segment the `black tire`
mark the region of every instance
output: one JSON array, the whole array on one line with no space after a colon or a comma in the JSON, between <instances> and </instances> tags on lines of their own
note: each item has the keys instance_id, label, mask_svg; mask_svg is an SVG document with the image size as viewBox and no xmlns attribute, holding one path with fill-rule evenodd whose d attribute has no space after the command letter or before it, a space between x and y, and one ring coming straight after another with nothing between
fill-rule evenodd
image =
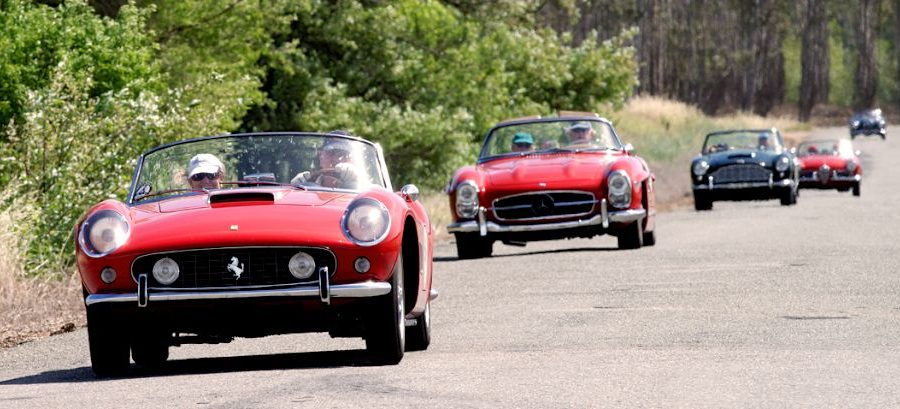
<instances>
[{"instance_id":1,"label":"black tire","mask_svg":"<svg viewBox=\"0 0 900 409\"><path fill-rule=\"evenodd\" d=\"M169 356L169 350L170 334L160 331L146 331L134 336L131 343L131 352L132 360L138 365L147 368L155 368L160 366L166 362Z\"/></svg>"},{"instance_id":2,"label":"black tire","mask_svg":"<svg viewBox=\"0 0 900 409\"><path fill-rule=\"evenodd\" d=\"M458 258L461 259L474 259L488 257L492 255L493 240L482 236L478 233L455 233Z\"/></svg>"},{"instance_id":3,"label":"black tire","mask_svg":"<svg viewBox=\"0 0 900 409\"><path fill-rule=\"evenodd\" d=\"M797 202L797 190L791 187L789 187L782 192L780 199L781 205L786 206L795 205Z\"/></svg>"},{"instance_id":4,"label":"black tire","mask_svg":"<svg viewBox=\"0 0 900 409\"><path fill-rule=\"evenodd\" d=\"M855 182L852 188L852 192L853 196L859 197L861 194L861 186L860 182Z\"/></svg>"},{"instance_id":5,"label":"black tire","mask_svg":"<svg viewBox=\"0 0 900 409\"><path fill-rule=\"evenodd\" d=\"M643 232L643 246L654 246L656 243L655 230L647 232Z\"/></svg>"},{"instance_id":6,"label":"black tire","mask_svg":"<svg viewBox=\"0 0 900 409\"><path fill-rule=\"evenodd\" d=\"M391 279L391 292L375 299L368 320L365 339L368 358L371 362L381 365L393 365L398 363L403 359L405 343L405 305L403 283L403 270L402 257L398 257Z\"/></svg>"},{"instance_id":7,"label":"black tire","mask_svg":"<svg viewBox=\"0 0 900 409\"><path fill-rule=\"evenodd\" d=\"M694 192L694 200L695 210L700 211L707 211L713 209L713 201L709 199L705 193Z\"/></svg>"},{"instance_id":8,"label":"black tire","mask_svg":"<svg viewBox=\"0 0 900 409\"><path fill-rule=\"evenodd\" d=\"M618 247L620 250L631 249L639 249L643 244L643 237L642 224L640 221L636 221L627 226L618 236Z\"/></svg>"},{"instance_id":9,"label":"black tire","mask_svg":"<svg viewBox=\"0 0 900 409\"><path fill-rule=\"evenodd\" d=\"M425 310L422 315L416 318L416 325L407 328L406 341L406 351L421 351L425 350L429 347L431 339L430 310L430 301L426 303Z\"/></svg>"},{"instance_id":10,"label":"black tire","mask_svg":"<svg viewBox=\"0 0 900 409\"><path fill-rule=\"evenodd\" d=\"M116 320L111 312L98 306L87 306L87 318L89 347L92 369L97 377L111 377L120 376L126 373L129 367L129 337L124 325Z\"/></svg>"}]
</instances>

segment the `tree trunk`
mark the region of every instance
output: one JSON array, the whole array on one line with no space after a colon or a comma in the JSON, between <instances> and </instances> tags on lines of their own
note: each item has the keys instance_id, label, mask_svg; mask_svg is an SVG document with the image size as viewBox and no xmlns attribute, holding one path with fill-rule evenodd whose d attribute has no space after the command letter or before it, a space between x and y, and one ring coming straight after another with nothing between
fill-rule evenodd
<instances>
[{"instance_id":1,"label":"tree trunk","mask_svg":"<svg viewBox=\"0 0 900 409\"><path fill-rule=\"evenodd\" d=\"M829 56L826 7L826 0L804 0L801 7L804 18L802 37L801 72L801 81L798 108L800 121L808 121L812 110L816 103L827 101L828 93Z\"/></svg>"},{"instance_id":2,"label":"tree trunk","mask_svg":"<svg viewBox=\"0 0 900 409\"><path fill-rule=\"evenodd\" d=\"M860 110L874 107L878 78L875 51L875 37L874 32L876 0L859 0L859 5L855 15L854 23L856 36L857 60L854 78L855 84L853 105L855 109Z\"/></svg>"}]
</instances>

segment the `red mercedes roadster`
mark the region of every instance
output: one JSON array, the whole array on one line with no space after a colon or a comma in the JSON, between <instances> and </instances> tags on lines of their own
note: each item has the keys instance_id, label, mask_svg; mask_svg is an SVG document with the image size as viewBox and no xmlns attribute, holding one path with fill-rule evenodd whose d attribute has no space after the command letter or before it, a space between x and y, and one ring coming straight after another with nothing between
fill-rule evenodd
<instances>
[{"instance_id":1,"label":"red mercedes roadster","mask_svg":"<svg viewBox=\"0 0 900 409\"><path fill-rule=\"evenodd\" d=\"M533 117L510 120L497 124L487 134L476 165L461 168L453 175L446 189L454 221L447 228L455 236L459 259L490 257L494 241L523 246L528 241L583 237L608 234L617 236L619 249L632 249L655 244L654 176L643 159L635 155L632 146L621 142L611 123L595 114L577 113L563 113L554 117Z\"/></svg>"},{"instance_id":2,"label":"red mercedes roadster","mask_svg":"<svg viewBox=\"0 0 900 409\"><path fill-rule=\"evenodd\" d=\"M77 262L83 283L92 369L99 376L117 375L129 370L129 355L140 366L159 366L167 360L169 347L189 343L221 343L240 337L302 332L327 332L336 337L363 337L371 362L390 365L401 361L405 350L425 350L430 342L430 301L438 294L432 290L432 228L413 184L393 193L380 146L345 134L291 133L263 133L216 136L182 141L154 148L139 157L126 201L106 200L90 208L76 225Z\"/></svg>"},{"instance_id":3,"label":"red mercedes roadster","mask_svg":"<svg viewBox=\"0 0 900 409\"><path fill-rule=\"evenodd\" d=\"M851 190L854 196L860 196L861 192L860 188L863 173L858 151L854 151L851 141L846 139L836 139L832 140L816 140L803 142L797 146L797 157L801 164L800 183L800 188L833 189L844 192Z\"/></svg>"}]
</instances>

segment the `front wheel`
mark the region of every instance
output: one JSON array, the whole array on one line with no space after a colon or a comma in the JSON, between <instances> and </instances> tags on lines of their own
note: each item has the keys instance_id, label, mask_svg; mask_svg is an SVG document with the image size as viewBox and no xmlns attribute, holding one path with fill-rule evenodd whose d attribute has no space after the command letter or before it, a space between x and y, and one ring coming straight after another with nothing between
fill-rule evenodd
<instances>
[{"instance_id":1,"label":"front wheel","mask_svg":"<svg viewBox=\"0 0 900 409\"><path fill-rule=\"evenodd\" d=\"M123 375L127 372L129 365L129 351L128 334L124 330L125 326L118 322L109 310L102 309L97 306L87 306L87 319L89 347L92 370L99 377L110 377Z\"/></svg>"},{"instance_id":2,"label":"front wheel","mask_svg":"<svg viewBox=\"0 0 900 409\"><path fill-rule=\"evenodd\" d=\"M399 256L391 278L391 292L374 300L374 304L370 311L365 339L368 358L375 364L390 365L398 364L404 355L405 339L405 304L403 290L403 271L402 256Z\"/></svg>"},{"instance_id":3,"label":"front wheel","mask_svg":"<svg viewBox=\"0 0 900 409\"><path fill-rule=\"evenodd\" d=\"M459 259L474 259L488 257L492 255L493 240L482 236L478 233L455 233L456 245Z\"/></svg>"},{"instance_id":4,"label":"front wheel","mask_svg":"<svg viewBox=\"0 0 900 409\"><path fill-rule=\"evenodd\" d=\"M859 197L861 194L861 186L860 182L856 182L853 186L852 188L852 192L853 196Z\"/></svg>"},{"instance_id":5,"label":"front wheel","mask_svg":"<svg viewBox=\"0 0 900 409\"><path fill-rule=\"evenodd\" d=\"M131 344L131 352L132 360L138 365L147 368L155 368L160 366L166 362L169 356L169 352L170 334L160 331L145 331L134 337Z\"/></svg>"},{"instance_id":6,"label":"front wheel","mask_svg":"<svg viewBox=\"0 0 900 409\"><path fill-rule=\"evenodd\" d=\"M643 237L642 224L639 220L628 225L618 236L618 247L620 250L629 249L637 249L643 246Z\"/></svg>"},{"instance_id":7,"label":"front wheel","mask_svg":"<svg viewBox=\"0 0 900 409\"><path fill-rule=\"evenodd\" d=\"M794 205L797 203L797 190L792 187L789 187L783 192L780 198L781 205L785 206Z\"/></svg>"},{"instance_id":8,"label":"front wheel","mask_svg":"<svg viewBox=\"0 0 900 409\"><path fill-rule=\"evenodd\" d=\"M430 314L430 300L426 304L425 310L422 315L416 318L416 324L406 329L408 332L406 340L406 351L419 351L426 350L430 344L431 337Z\"/></svg>"},{"instance_id":9,"label":"front wheel","mask_svg":"<svg viewBox=\"0 0 900 409\"><path fill-rule=\"evenodd\" d=\"M694 198L695 210L700 211L707 211L713 209L713 201L709 199L706 194L698 192L694 192Z\"/></svg>"}]
</instances>

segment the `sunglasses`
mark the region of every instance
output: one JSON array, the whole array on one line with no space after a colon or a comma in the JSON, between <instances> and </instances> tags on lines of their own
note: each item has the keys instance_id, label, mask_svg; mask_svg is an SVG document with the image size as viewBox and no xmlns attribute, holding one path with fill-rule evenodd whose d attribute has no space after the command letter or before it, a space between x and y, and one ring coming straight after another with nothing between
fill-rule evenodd
<instances>
[{"instance_id":1,"label":"sunglasses","mask_svg":"<svg viewBox=\"0 0 900 409\"><path fill-rule=\"evenodd\" d=\"M213 180L219 177L217 173L198 173L191 176L190 177L191 180L196 181L201 181L205 179L209 180Z\"/></svg>"}]
</instances>

